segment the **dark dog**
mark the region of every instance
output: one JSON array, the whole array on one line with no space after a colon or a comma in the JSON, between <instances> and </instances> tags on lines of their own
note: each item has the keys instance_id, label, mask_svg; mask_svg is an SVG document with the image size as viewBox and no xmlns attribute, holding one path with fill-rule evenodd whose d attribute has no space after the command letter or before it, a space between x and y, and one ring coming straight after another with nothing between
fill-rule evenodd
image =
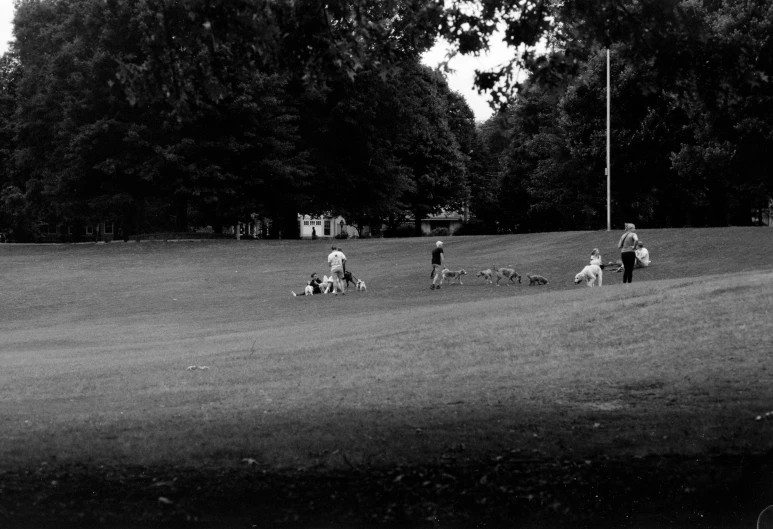
<instances>
[{"instance_id":1,"label":"dark dog","mask_svg":"<svg viewBox=\"0 0 773 529\"><path fill-rule=\"evenodd\" d=\"M530 275L528 273L526 277L529 279L529 286L536 285L545 285L549 283L547 279L542 276L538 275Z\"/></svg>"},{"instance_id":2,"label":"dark dog","mask_svg":"<svg viewBox=\"0 0 773 529\"><path fill-rule=\"evenodd\" d=\"M350 283L356 286L358 279L349 271L345 271L344 274L345 287L348 288Z\"/></svg>"}]
</instances>

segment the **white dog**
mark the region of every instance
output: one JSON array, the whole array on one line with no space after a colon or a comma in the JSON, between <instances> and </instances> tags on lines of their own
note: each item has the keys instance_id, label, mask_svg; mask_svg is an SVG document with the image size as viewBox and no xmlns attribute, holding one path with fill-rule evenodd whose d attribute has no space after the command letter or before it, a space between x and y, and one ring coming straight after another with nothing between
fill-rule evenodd
<instances>
[{"instance_id":1,"label":"white dog","mask_svg":"<svg viewBox=\"0 0 773 529\"><path fill-rule=\"evenodd\" d=\"M598 286L602 286L603 273L601 267L597 265L588 265L583 268L583 270L575 276L574 283L578 284L584 280L587 283L588 287L593 287L597 281Z\"/></svg>"},{"instance_id":2,"label":"white dog","mask_svg":"<svg viewBox=\"0 0 773 529\"><path fill-rule=\"evenodd\" d=\"M360 279L358 279L356 285L356 290L359 291L366 291L366 285L364 281Z\"/></svg>"},{"instance_id":3,"label":"white dog","mask_svg":"<svg viewBox=\"0 0 773 529\"><path fill-rule=\"evenodd\" d=\"M306 286L304 290L304 295L308 296L312 296L313 294L313 288L310 284Z\"/></svg>"}]
</instances>

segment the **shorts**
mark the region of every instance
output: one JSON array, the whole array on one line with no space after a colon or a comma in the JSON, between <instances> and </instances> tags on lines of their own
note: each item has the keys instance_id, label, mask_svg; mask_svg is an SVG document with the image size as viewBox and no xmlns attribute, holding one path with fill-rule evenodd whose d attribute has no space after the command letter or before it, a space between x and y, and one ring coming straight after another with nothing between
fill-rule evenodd
<instances>
[{"instance_id":1,"label":"shorts","mask_svg":"<svg viewBox=\"0 0 773 529\"><path fill-rule=\"evenodd\" d=\"M344 274L342 266L336 266L331 268L331 275L332 275L340 279L344 279Z\"/></svg>"}]
</instances>

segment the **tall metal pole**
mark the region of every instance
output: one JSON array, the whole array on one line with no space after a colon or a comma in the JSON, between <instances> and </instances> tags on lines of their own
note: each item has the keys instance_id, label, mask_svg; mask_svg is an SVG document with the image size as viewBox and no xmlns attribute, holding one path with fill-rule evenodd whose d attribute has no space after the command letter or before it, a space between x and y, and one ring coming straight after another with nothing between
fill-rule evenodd
<instances>
[{"instance_id":1,"label":"tall metal pole","mask_svg":"<svg viewBox=\"0 0 773 529\"><path fill-rule=\"evenodd\" d=\"M607 187L607 231L611 231L611 171L610 158L611 142L610 133L611 129L610 120L610 107L611 103L610 84L610 51L607 47L607 112L606 117L607 121L606 148L606 165Z\"/></svg>"}]
</instances>

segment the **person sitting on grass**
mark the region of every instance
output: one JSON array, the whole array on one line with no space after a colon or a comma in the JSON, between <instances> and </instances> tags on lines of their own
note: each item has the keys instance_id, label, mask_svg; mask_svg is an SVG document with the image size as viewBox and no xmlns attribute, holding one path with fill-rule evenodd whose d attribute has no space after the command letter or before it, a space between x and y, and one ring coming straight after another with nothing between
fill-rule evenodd
<instances>
[{"instance_id":1,"label":"person sitting on grass","mask_svg":"<svg viewBox=\"0 0 773 529\"><path fill-rule=\"evenodd\" d=\"M591 254L589 264L598 266L602 269L604 269L606 265L603 264L602 257L598 248L594 248Z\"/></svg>"},{"instance_id":2,"label":"person sitting on grass","mask_svg":"<svg viewBox=\"0 0 773 529\"><path fill-rule=\"evenodd\" d=\"M636 259L635 268L643 268L648 267L651 263L648 250L646 249L641 241L638 241L636 244L635 255L636 253Z\"/></svg>"},{"instance_id":3,"label":"person sitting on grass","mask_svg":"<svg viewBox=\"0 0 773 529\"><path fill-rule=\"evenodd\" d=\"M312 287L313 294L322 294L321 286L322 280L318 278L317 273L312 273L310 277L311 277L310 281L307 284ZM299 296L294 291L290 291L294 297ZM301 292L301 296L305 295Z\"/></svg>"}]
</instances>

